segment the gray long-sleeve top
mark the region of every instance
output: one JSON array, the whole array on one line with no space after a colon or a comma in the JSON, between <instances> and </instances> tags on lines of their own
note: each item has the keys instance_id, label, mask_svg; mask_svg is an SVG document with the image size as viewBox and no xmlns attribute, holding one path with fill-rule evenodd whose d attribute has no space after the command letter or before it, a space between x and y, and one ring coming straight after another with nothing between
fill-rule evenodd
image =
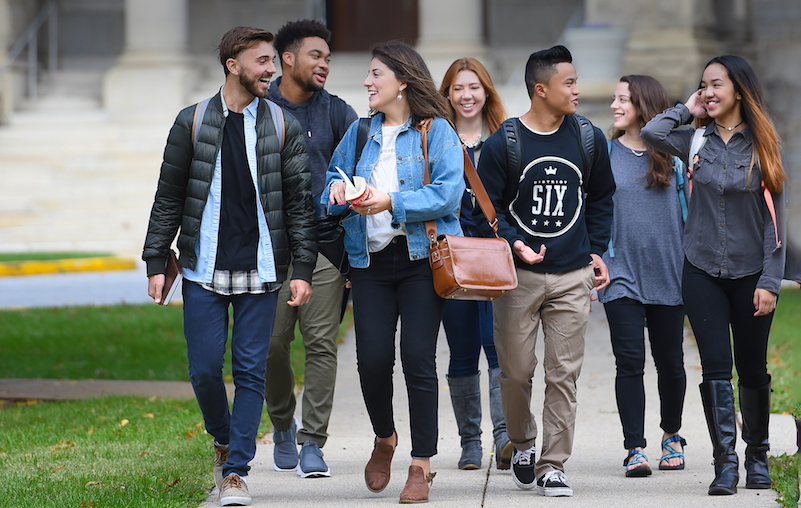
<instances>
[{"instance_id":1,"label":"gray long-sleeve top","mask_svg":"<svg viewBox=\"0 0 801 508\"><path fill-rule=\"evenodd\" d=\"M713 121L705 130L706 141L700 151L692 175L693 187L684 232L683 247L686 258L693 265L712 276L730 279L735 279L762 272L756 287L779 294L785 261L786 215L785 210L786 184L781 192L773 194L777 225L773 223L761 186L761 174L757 165L749 172L753 149L751 132L748 126L732 135L728 143L724 143ZM688 159L694 129L674 130L678 126L688 124L693 118L686 106L680 104L656 116L642 130L641 135L644 140L658 150ZM782 165L788 167L782 151ZM776 232L782 244L776 244Z\"/></svg>"}]
</instances>

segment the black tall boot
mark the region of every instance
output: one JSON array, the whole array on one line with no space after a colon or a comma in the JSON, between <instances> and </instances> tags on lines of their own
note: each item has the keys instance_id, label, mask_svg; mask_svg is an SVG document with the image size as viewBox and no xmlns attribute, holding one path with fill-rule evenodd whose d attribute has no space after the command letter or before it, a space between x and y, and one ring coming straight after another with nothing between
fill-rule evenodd
<instances>
[{"instance_id":1,"label":"black tall boot","mask_svg":"<svg viewBox=\"0 0 801 508\"><path fill-rule=\"evenodd\" d=\"M713 447L715 478L708 490L708 495L730 495L737 492L737 484L739 480L738 467L739 463L735 449L736 439L736 428L733 390L730 380L712 380L703 382L699 385L707 423Z\"/></svg>"},{"instance_id":2,"label":"black tall boot","mask_svg":"<svg viewBox=\"0 0 801 508\"><path fill-rule=\"evenodd\" d=\"M769 474L767 453L769 449L768 430L770 411L770 402L771 386L769 381L767 385L758 389L753 389L738 385L740 405L743 423L742 428L742 438L747 444L745 455L746 483L746 488L753 489L771 489L771 482Z\"/></svg>"},{"instance_id":3,"label":"black tall boot","mask_svg":"<svg viewBox=\"0 0 801 508\"><path fill-rule=\"evenodd\" d=\"M480 381L479 374L463 377L448 377L449 389L452 403L461 441L462 453L458 465L459 469L473 470L481 468L482 450L480 437L481 433L481 410Z\"/></svg>"}]
</instances>

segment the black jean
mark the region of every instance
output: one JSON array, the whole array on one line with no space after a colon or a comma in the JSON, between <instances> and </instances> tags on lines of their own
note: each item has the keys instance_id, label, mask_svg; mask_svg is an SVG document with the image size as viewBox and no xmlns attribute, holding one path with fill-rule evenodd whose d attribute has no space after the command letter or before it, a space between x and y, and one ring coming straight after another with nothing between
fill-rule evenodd
<instances>
[{"instance_id":1,"label":"black jean","mask_svg":"<svg viewBox=\"0 0 801 508\"><path fill-rule=\"evenodd\" d=\"M736 365L740 383L746 387L756 389L766 386L770 382L766 360L769 332L774 313L756 317L753 299L760 273L737 279L725 279L711 276L685 260L683 272L682 290L686 311L698 345L704 381L732 379L732 366Z\"/></svg>"},{"instance_id":2,"label":"black jean","mask_svg":"<svg viewBox=\"0 0 801 508\"><path fill-rule=\"evenodd\" d=\"M352 268L351 276L358 368L363 396L375 434L381 438L391 437L395 429L392 401L393 395L392 378L395 360L395 340L398 317L401 323L400 354L408 395L412 444L412 458L429 458L437 453L438 384L435 359L437 337L444 308L444 300L435 293L428 259L410 261L405 237L397 237L382 251L370 254L370 267L363 269Z\"/></svg>"},{"instance_id":3,"label":"black jean","mask_svg":"<svg viewBox=\"0 0 801 508\"><path fill-rule=\"evenodd\" d=\"M675 433L681 428L683 408L686 389L686 376L683 363L683 334L684 308L680 306L648 305L629 298L620 298L604 304L609 325L612 345L616 360L616 373L615 386L617 403L624 435L624 448L629 449L646 446L644 433L645 395L643 379L646 352L644 331L647 324L651 353L657 369L661 419L660 426L666 433Z\"/></svg>"}]
</instances>

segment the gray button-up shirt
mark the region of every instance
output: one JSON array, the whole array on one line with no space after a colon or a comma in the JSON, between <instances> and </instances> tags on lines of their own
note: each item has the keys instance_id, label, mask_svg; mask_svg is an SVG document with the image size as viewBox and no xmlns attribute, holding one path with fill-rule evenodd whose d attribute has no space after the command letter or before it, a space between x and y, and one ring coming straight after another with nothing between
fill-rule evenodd
<instances>
[{"instance_id":1,"label":"gray button-up shirt","mask_svg":"<svg viewBox=\"0 0 801 508\"><path fill-rule=\"evenodd\" d=\"M728 143L724 143L714 122L707 127L704 135L706 140L698 155L692 177L692 192L683 239L683 247L686 258L691 264L715 277L734 279L762 272L757 287L779 294L785 264L786 184L780 193L773 194L777 226L773 223L761 186L761 174L757 165L750 169L753 147L749 126L733 134ZM652 119L642 130L641 137L656 149L687 160L694 129L674 130L678 126L688 124L693 118L685 105L679 104ZM788 167L782 151L782 165ZM777 247L776 232L782 244Z\"/></svg>"}]
</instances>

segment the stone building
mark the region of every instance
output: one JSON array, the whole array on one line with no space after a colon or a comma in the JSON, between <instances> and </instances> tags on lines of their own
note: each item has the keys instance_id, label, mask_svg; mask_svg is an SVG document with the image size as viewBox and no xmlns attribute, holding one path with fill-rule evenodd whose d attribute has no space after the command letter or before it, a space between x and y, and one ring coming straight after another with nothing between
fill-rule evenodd
<instances>
[{"instance_id":1,"label":"stone building","mask_svg":"<svg viewBox=\"0 0 801 508\"><path fill-rule=\"evenodd\" d=\"M347 100L361 114L366 114L366 98L362 85L372 43L398 39L414 45L424 55L436 80L457 57L476 56L487 65L511 116L523 113L529 104L523 83L523 66L530 52L562 42L574 53L581 93L580 111L605 130L611 125L608 103L618 76L629 73L650 74L666 85L672 100L684 100L697 86L703 64L716 54L731 53L746 57L756 69L779 130L795 182L801 182L801 64L801 4L796 0L541 0L394 0L390 2L343 0L0 0L0 69L8 68L0 77L0 250L98 249L135 254L141 247L166 133L179 109L214 93L224 78L214 51L223 32L241 23L275 31L288 20L316 17L332 28L332 71L326 88ZM37 42L31 53L26 45L12 62L7 59L20 39ZM792 216L801 217L799 198L791 202ZM27 31L40 16L43 21L38 31ZM797 238L801 238L801 224L792 223Z\"/></svg>"}]
</instances>

